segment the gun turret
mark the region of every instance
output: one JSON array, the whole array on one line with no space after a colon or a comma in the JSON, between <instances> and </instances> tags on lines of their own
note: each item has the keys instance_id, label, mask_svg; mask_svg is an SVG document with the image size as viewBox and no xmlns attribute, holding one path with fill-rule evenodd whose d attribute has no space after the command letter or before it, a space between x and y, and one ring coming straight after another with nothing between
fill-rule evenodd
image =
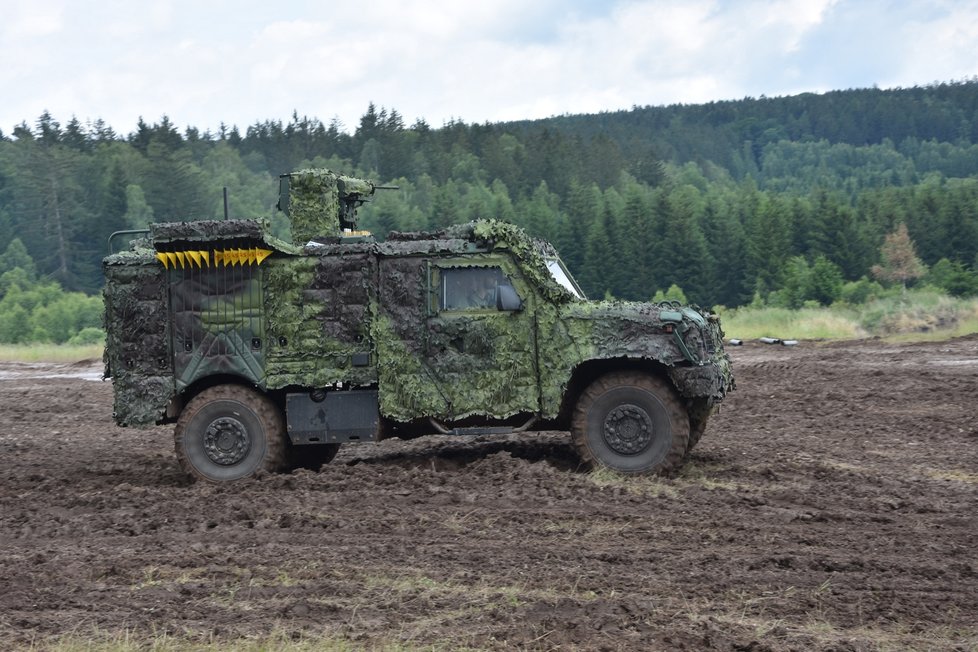
<instances>
[{"instance_id":1,"label":"gun turret","mask_svg":"<svg viewBox=\"0 0 978 652\"><path fill-rule=\"evenodd\" d=\"M338 236L357 229L356 209L369 198L379 186L362 179L341 175L326 169L306 169L280 175L280 194L278 208L290 218L293 244L302 245L316 237Z\"/></svg>"}]
</instances>

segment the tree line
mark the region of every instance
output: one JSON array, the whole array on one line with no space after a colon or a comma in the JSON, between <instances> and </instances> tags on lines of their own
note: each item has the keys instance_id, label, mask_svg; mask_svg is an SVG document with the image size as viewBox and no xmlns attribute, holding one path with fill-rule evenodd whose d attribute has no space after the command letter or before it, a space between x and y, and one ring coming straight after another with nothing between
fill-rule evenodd
<instances>
[{"instance_id":1,"label":"tree line","mask_svg":"<svg viewBox=\"0 0 978 652\"><path fill-rule=\"evenodd\" d=\"M140 119L133 132L120 136L102 121L62 123L47 113L0 136L0 249L18 239L39 282L55 283L64 290L95 294L102 284L100 262L112 232L164 221L222 217L222 188L229 188L233 217L268 217L281 235L287 231L275 209L278 174L304 167L326 167L400 187L380 192L362 210L362 225L382 235L391 230L433 230L484 216L505 219L555 243L589 296L645 300L676 285L691 302L736 306L757 300L789 303L837 300L845 283L869 282L886 236L904 224L932 283L957 294L978 293L975 271L978 246L978 80L906 89L869 89L663 107L635 107L627 111L501 124L466 124L456 120L435 128L420 120L409 126L396 110L370 105L354 128L293 113L289 120L265 120L241 130L223 125L215 132L178 128L165 116L152 123Z\"/></svg>"}]
</instances>

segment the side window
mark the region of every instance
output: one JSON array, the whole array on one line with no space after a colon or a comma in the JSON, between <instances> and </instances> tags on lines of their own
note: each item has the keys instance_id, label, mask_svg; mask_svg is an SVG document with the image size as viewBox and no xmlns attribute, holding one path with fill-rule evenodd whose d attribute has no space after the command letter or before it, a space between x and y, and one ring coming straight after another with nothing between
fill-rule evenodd
<instances>
[{"instance_id":1,"label":"side window","mask_svg":"<svg viewBox=\"0 0 978 652\"><path fill-rule=\"evenodd\" d=\"M480 310L496 310L498 289L500 285L512 286L499 267L468 267L441 269L439 293L439 309L448 311L473 309Z\"/></svg>"}]
</instances>

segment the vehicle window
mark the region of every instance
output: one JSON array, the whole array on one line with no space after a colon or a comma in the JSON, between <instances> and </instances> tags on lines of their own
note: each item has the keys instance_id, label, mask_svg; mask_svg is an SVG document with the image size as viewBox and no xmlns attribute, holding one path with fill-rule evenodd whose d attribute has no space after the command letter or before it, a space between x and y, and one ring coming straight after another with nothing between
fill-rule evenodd
<instances>
[{"instance_id":1,"label":"vehicle window","mask_svg":"<svg viewBox=\"0 0 978 652\"><path fill-rule=\"evenodd\" d=\"M566 289L578 299L584 299L583 293L578 285L573 279L560 259L554 258L548 258L546 262L548 270L555 281L560 285Z\"/></svg>"},{"instance_id":2,"label":"vehicle window","mask_svg":"<svg viewBox=\"0 0 978 652\"><path fill-rule=\"evenodd\" d=\"M444 268L440 273L441 285L439 292L439 307L443 310L463 310L470 309L495 310L499 285L511 285L499 267Z\"/></svg>"}]
</instances>

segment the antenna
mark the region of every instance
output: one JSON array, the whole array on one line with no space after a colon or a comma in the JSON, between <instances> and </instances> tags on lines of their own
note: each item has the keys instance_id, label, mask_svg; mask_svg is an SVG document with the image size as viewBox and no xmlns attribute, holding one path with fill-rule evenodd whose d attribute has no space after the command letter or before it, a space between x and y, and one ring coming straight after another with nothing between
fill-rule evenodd
<instances>
[{"instance_id":1,"label":"antenna","mask_svg":"<svg viewBox=\"0 0 978 652\"><path fill-rule=\"evenodd\" d=\"M229 197L228 188L225 186L223 189L224 220L229 220Z\"/></svg>"}]
</instances>

